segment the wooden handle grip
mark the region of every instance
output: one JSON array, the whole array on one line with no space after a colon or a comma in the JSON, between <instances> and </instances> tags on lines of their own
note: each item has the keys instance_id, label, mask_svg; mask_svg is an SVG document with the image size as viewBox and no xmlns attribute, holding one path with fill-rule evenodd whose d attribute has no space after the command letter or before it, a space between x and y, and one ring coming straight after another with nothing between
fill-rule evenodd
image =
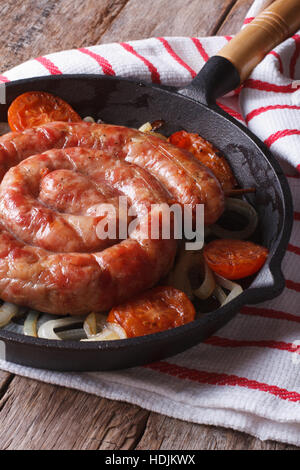
<instances>
[{"instance_id":1,"label":"wooden handle grip","mask_svg":"<svg viewBox=\"0 0 300 470\"><path fill-rule=\"evenodd\" d=\"M300 0L277 0L261 13L250 23L235 36L217 55L221 56L229 60L236 68L240 75L241 82L245 80L250 74L253 69L263 58L267 53L284 40L296 32L300 27Z\"/></svg>"}]
</instances>

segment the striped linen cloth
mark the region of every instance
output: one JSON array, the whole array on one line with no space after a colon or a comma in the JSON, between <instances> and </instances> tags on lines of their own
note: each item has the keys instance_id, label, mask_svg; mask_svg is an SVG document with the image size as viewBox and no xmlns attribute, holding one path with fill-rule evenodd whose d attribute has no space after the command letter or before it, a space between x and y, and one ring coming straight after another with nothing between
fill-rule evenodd
<instances>
[{"instance_id":1,"label":"striped linen cloth","mask_svg":"<svg viewBox=\"0 0 300 470\"><path fill-rule=\"evenodd\" d=\"M90 373L59 373L32 369L0 361L0 367L4 370L43 381L77 389L108 398L126 401L163 414L192 422L223 426L247 432L261 439L271 439L300 445L300 357L299 352L300 332L300 179L297 172L300 168L300 84L293 82L300 78L300 32L272 51L254 71L243 87L219 101L220 106L259 136L284 165L294 198L294 229L283 264L287 288L278 298L255 306L247 306L226 326L205 342L169 359L142 367L116 372ZM210 56L220 49L231 37L204 38L162 37L124 43L107 44L60 52L31 60L8 71L1 76L1 82L39 75L70 73L95 73L135 78L156 83L183 86L190 82ZM264 0L255 0L245 20L246 25L262 9L272 2Z\"/></svg>"}]
</instances>

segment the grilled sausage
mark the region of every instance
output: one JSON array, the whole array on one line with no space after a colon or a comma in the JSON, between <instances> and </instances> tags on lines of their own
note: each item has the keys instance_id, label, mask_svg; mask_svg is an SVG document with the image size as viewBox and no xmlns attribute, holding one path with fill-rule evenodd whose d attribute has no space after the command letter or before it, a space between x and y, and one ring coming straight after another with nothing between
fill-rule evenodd
<instances>
[{"instance_id":1,"label":"grilled sausage","mask_svg":"<svg viewBox=\"0 0 300 470\"><path fill-rule=\"evenodd\" d=\"M171 199L183 204L205 204L205 223L213 223L222 213L224 204L223 193L218 182L211 173L190 154L154 136L149 136L133 129L110 125L83 123L64 123L60 122L45 125L17 133L10 133L0 138L0 170L2 181L0 188L0 298L46 312L61 314L79 314L106 310L155 285L171 268L176 252L177 244L173 237L165 240L161 235L163 215L152 211L152 204L161 204L164 211ZM104 217L96 210L108 202L115 210L117 221L128 215L119 209L119 196L124 196L133 212L135 224L127 240L120 240L120 232L107 239L99 238L98 227ZM160 235L154 239L150 234L154 222L158 225Z\"/></svg>"},{"instance_id":2,"label":"grilled sausage","mask_svg":"<svg viewBox=\"0 0 300 470\"><path fill-rule=\"evenodd\" d=\"M224 199L223 192L218 181L211 172L188 152L172 145L155 136L142 133L134 129L113 125L90 123L71 123L57 122L29 129L19 133L10 133L0 138L0 177L4 175L7 169L29 156L54 148L79 147L102 150L108 154L135 164L146 169L164 185L173 199L182 204L204 204L205 224L212 224L219 218L224 209Z\"/></svg>"}]
</instances>

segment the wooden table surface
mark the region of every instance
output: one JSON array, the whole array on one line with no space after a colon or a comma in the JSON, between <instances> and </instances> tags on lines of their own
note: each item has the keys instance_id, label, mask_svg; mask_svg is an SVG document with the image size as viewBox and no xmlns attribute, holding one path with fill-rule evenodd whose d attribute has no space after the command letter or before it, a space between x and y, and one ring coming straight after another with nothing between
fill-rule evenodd
<instances>
[{"instance_id":1,"label":"wooden table surface","mask_svg":"<svg viewBox=\"0 0 300 470\"><path fill-rule=\"evenodd\" d=\"M263 442L246 434L223 428L189 423L144 410L137 406L97 397L77 391L42 383L0 371L0 449L104 449L108 450L125 449L175 450L188 449L291 449L294 447L269 441ZM0 74L9 68L31 58L59 50L115 41L125 41L157 36L202 36L234 33L239 29L252 0L98 0L7 0L0 5L0 28L1 32L0 53Z\"/></svg>"}]
</instances>

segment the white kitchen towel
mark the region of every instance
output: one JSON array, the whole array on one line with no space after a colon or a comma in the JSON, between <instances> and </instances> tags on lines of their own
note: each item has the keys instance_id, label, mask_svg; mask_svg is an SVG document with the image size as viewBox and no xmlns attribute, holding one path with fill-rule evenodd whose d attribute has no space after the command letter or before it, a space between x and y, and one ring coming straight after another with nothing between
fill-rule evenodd
<instances>
[{"instance_id":1,"label":"white kitchen towel","mask_svg":"<svg viewBox=\"0 0 300 470\"><path fill-rule=\"evenodd\" d=\"M104 397L126 401L166 415L194 422L223 426L247 432L261 439L271 439L300 445L300 310L300 179L296 170L300 162L300 34L298 33L271 52L254 71L243 87L220 101L221 106L259 136L281 161L289 164L288 177L294 200L294 229L283 264L287 289L277 298L259 305L245 307L232 321L205 342L169 359L146 366L115 372L91 373L61 373L37 370L0 361L0 367L5 370L35 379L78 389ZM210 56L217 52L231 37L200 38L162 37L130 42L99 45L51 54L31 60L8 71L0 78L2 82L40 75L70 73L94 73L123 76L156 83L182 86L190 82ZM255 0L245 20L245 25L262 9L272 2L263 0Z\"/></svg>"}]
</instances>

